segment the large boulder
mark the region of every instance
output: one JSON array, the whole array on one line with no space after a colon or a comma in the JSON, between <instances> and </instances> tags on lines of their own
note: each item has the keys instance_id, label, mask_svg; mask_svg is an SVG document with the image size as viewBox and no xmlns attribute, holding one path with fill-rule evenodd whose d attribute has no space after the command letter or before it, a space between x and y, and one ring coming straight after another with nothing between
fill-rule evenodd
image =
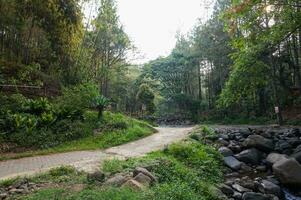
<instances>
[{"instance_id":1,"label":"large boulder","mask_svg":"<svg viewBox=\"0 0 301 200\"><path fill-rule=\"evenodd\" d=\"M284 154L275 153L271 153L267 156L266 160L267 164L271 166L275 163L283 159L287 159L288 157L288 156Z\"/></svg>"},{"instance_id":2,"label":"large boulder","mask_svg":"<svg viewBox=\"0 0 301 200\"><path fill-rule=\"evenodd\" d=\"M276 176L280 181L281 183L285 185L289 185L297 187L301 187L301 166L294 158L291 158L287 159L283 159L273 164L273 171Z\"/></svg>"},{"instance_id":3,"label":"large boulder","mask_svg":"<svg viewBox=\"0 0 301 200\"><path fill-rule=\"evenodd\" d=\"M244 146L248 148L256 148L260 150L265 152L269 152L273 151L274 147L273 141L270 139L264 138L263 136L257 135L251 135L243 142L243 146Z\"/></svg>"},{"instance_id":4,"label":"large boulder","mask_svg":"<svg viewBox=\"0 0 301 200\"><path fill-rule=\"evenodd\" d=\"M225 165L234 170L238 170L242 167L241 166L242 163L236 159L236 158L232 156L227 156L229 157L224 157L224 161Z\"/></svg>"},{"instance_id":5,"label":"large boulder","mask_svg":"<svg viewBox=\"0 0 301 200\"><path fill-rule=\"evenodd\" d=\"M235 155L235 156L238 160L243 162L246 163L250 164L255 165L259 164L262 158L262 153L256 149L254 148L250 148L252 149L248 149L241 152L240 153Z\"/></svg>"}]
</instances>

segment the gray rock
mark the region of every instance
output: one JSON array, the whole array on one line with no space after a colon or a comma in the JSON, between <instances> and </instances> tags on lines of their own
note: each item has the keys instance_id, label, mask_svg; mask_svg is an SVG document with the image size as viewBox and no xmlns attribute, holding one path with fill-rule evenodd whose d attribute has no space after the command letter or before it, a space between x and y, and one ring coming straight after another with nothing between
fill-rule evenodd
<instances>
[{"instance_id":1,"label":"gray rock","mask_svg":"<svg viewBox=\"0 0 301 200\"><path fill-rule=\"evenodd\" d=\"M272 194L276 196L280 197L282 196L282 192L280 186L277 185L272 182L265 180L263 180L258 187L259 191L266 194Z\"/></svg>"},{"instance_id":2,"label":"gray rock","mask_svg":"<svg viewBox=\"0 0 301 200\"><path fill-rule=\"evenodd\" d=\"M252 148L253 147L265 152L269 152L273 151L274 147L273 141L270 139L264 138L263 136L257 135L250 135L243 143L244 146L248 148Z\"/></svg>"},{"instance_id":3,"label":"gray rock","mask_svg":"<svg viewBox=\"0 0 301 200\"><path fill-rule=\"evenodd\" d=\"M266 172L267 171L267 167L264 165L260 165L259 167L258 165L255 169L260 172Z\"/></svg>"},{"instance_id":4,"label":"gray rock","mask_svg":"<svg viewBox=\"0 0 301 200\"><path fill-rule=\"evenodd\" d=\"M242 167L241 166L242 163L236 159L236 158L232 156L227 156L229 157L224 157L224 163L229 167L234 170L238 170Z\"/></svg>"},{"instance_id":5,"label":"gray rock","mask_svg":"<svg viewBox=\"0 0 301 200\"><path fill-rule=\"evenodd\" d=\"M259 193L251 192L246 192L245 194L244 192L242 199L245 200L269 200L269 198L263 194Z\"/></svg>"},{"instance_id":6,"label":"gray rock","mask_svg":"<svg viewBox=\"0 0 301 200\"><path fill-rule=\"evenodd\" d=\"M228 146L229 144L230 143L222 138L219 138L218 140L218 144L219 143L223 146Z\"/></svg>"},{"instance_id":7,"label":"gray rock","mask_svg":"<svg viewBox=\"0 0 301 200\"><path fill-rule=\"evenodd\" d=\"M125 187L130 188L134 190L140 191L145 189L145 185L142 184L135 180L131 179L129 180L122 185L122 187Z\"/></svg>"},{"instance_id":8,"label":"gray rock","mask_svg":"<svg viewBox=\"0 0 301 200\"><path fill-rule=\"evenodd\" d=\"M254 165L259 164L262 158L261 154L263 154L257 150L258 149L252 148L250 149L245 150L240 153L235 155L236 158L240 161L250 164Z\"/></svg>"},{"instance_id":9,"label":"gray rock","mask_svg":"<svg viewBox=\"0 0 301 200\"><path fill-rule=\"evenodd\" d=\"M127 175L123 174L117 174L107 180L105 183L105 185L116 186L120 186L130 179L131 178Z\"/></svg>"},{"instance_id":10,"label":"gray rock","mask_svg":"<svg viewBox=\"0 0 301 200\"><path fill-rule=\"evenodd\" d=\"M89 173L87 175L87 180L91 182L95 181L98 182L104 182L105 178L105 174L100 171L95 171L97 172Z\"/></svg>"},{"instance_id":11,"label":"gray rock","mask_svg":"<svg viewBox=\"0 0 301 200\"><path fill-rule=\"evenodd\" d=\"M221 184L221 186L220 184L218 188L221 190L222 194L223 193L228 196L230 196L234 194L234 190L229 186L225 184Z\"/></svg>"},{"instance_id":12,"label":"gray rock","mask_svg":"<svg viewBox=\"0 0 301 200\"><path fill-rule=\"evenodd\" d=\"M233 192L235 193L231 196L236 200L241 200L242 198L242 194L238 192Z\"/></svg>"},{"instance_id":13,"label":"gray rock","mask_svg":"<svg viewBox=\"0 0 301 200\"><path fill-rule=\"evenodd\" d=\"M146 174L140 173L134 177L134 180L146 186L148 186L152 183L152 179L150 177L145 175Z\"/></svg>"},{"instance_id":14,"label":"gray rock","mask_svg":"<svg viewBox=\"0 0 301 200\"><path fill-rule=\"evenodd\" d=\"M136 167L134 171L133 170L133 175L134 177L138 175L140 173L141 173L149 177L152 181L152 182L156 182L157 180L155 176L145 168L140 167Z\"/></svg>"},{"instance_id":15,"label":"gray rock","mask_svg":"<svg viewBox=\"0 0 301 200\"><path fill-rule=\"evenodd\" d=\"M294 151L294 153L296 153L301 152L301 145L300 145L296 147Z\"/></svg>"},{"instance_id":16,"label":"gray rock","mask_svg":"<svg viewBox=\"0 0 301 200\"><path fill-rule=\"evenodd\" d=\"M272 166L273 164L283 159L286 159L287 157L287 155L283 154L275 153L271 153L267 156L266 160L267 164Z\"/></svg>"},{"instance_id":17,"label":"gray rock","mask_svg":"<svg viewBox=\"0 0 301 200\"><path fill-rule=\"evenodd\" d=\"M273 164L273 171L277 178L279 179L282 184L286 185L290 185L298 187L301 187L301 166L294 158L291 158L287 159L283 159Z\"/></svg>"},{"instance_id":18,"label":"gray rock","mask_svg":"<svg viewBox=\"0 0 301 200\"><path fill-rule=\"evenodd\" d=\"M301 144L301 140L297 137L292 137L294 138L289 138L287 141L288 143L294 147L295 147Z\"/></svg>"},{"instance_id":19,"label":"gray rock","mask_svg":"<svg viewBox=\"0 0 301 200\"><path fill-rule=\"evenodd\" d=\"M241 193L247 192L251 192L253 190L240 186L242 185L237 184L233 184L235 185L232 185L232 189L233 188L237 191Z\"/></svg>"},{"instance_id":20,"label":"gray rock","mask_svg":"<svg viewBox=\"0 0 301 200\"><path fill-rule=\"evenodd\" d=\"M290 157L295 158L301 165L301 151L296 153L295 153L290 156Z\"/></svg>"},{"instance_id":21,"label":"gray rock","mask_svg":"<svg viewBox=\"0 0 301 200\"><path fill-rule=\"evenodd\" d=\"M234 155L233 154L232 150L226 147L220 147L218 150L224 157L230 156Z\"/></svg>"},{"instance_id":22,"label":"gray rock","mask_svg":"<svg viewBox=\"0 0 301 200\"><path fill-rule=\"evenodd\" d=\"M1 193L0 196L0 200L6 199L9 195L8 193Z\"/></svg>"}]
</instances>

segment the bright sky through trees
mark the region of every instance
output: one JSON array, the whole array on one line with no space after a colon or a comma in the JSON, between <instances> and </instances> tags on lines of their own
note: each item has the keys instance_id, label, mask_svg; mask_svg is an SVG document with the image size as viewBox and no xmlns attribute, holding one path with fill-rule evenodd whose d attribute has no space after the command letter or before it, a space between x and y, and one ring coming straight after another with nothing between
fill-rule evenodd
<instances>
[{"instance_id":1,"label":"bright sky through trees","mask_svg":"<svg viewBox=\"0 0 301 200\"><path fill-rule=\"evenodd\" d=\"M140 53L138 57L137 63L142 63L158 57L168 55L175 44L176 40L175 36L177 32L186 33L192 28L199 18L203 20L207 17L206 11L202 5L202 0L135 0L117 0L118 8L118 14L120 15L120 19L125 28L125 32L128 34ZM85 9L86 16L89 15L89 9Z\"/></svg>"}]
</instances>

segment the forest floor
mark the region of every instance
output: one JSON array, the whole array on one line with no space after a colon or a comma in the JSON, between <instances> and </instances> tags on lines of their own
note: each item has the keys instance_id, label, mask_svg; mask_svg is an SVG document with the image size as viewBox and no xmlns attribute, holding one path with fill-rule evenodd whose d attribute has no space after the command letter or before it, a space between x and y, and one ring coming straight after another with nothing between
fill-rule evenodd
<instances>
[{"instance_id":1,"label":"forest floor","mask_svg":"<svg viewBox=\"0 0 301 200\"><path fill-rule=\"evenodd\" d=\"M142 139L118 146L106 149L107 150L89 151L79 151L64 153L42 156L38 156L4 161L0 162L0 179L4 179L35 174L57 167L65 165L69 165L73 166L77 169L89 172L96 170L100 167L100 162L107 159L119 158L124 159L131 157L135 157L142 156L150 152L162 149L169 144L184 139L193 128L192 125L188 127L162 127L158 128L158 132L148 137Z\"/></svg>"}]
</instances>

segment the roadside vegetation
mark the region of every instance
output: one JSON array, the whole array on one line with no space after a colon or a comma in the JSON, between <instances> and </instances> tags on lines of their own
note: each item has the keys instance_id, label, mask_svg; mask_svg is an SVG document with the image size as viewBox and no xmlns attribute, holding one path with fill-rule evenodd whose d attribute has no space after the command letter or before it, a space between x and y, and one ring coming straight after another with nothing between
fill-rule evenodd
<instances>
[{"instance_id":1,"label":"roadside vegetation","mask_svg":"<svg viewBox=\"0 0 301 200\"><path fill-rule=\"evenodd\" d=\"M37 200L44 199L66 199L70 200L81 199L88 199L92 200L101 199L131 199L135 200L150 199L159 200L172 199L195 200L199 199L208 200L218 199L214 186L222 180L223 167L222 167L220 154L213 148L199 143L191 139L171 145L163 151L155 152L149 154L144 157L138 158L133 158L126 160L108 160L102 165L102 169L108 178L118 173L124 173L133 171L137 167L147 167L157 179L157 183L153 185L149 188L142 191L138 191L125 187L117 187L105 186L101 184L90 181L86 178L88 174L78 172L71 168L63 168L53 169L48 173L29 178L29 182L37 184L44 183L46 186L28 195L13 196L17 199ZM0 185L8 187L21 179L16 179L4 182Z\"/></svg>"},{"instance_id":2,"label":"roadside vegetation","mask_svg":"<svg viewBox=\"0 0 301 200\"><path fill-rule=\"evenodd\" d=\"M53 99L42 98L34 99L27 98L20 94L10 95L11 96L1 95L0 116L0 127L1 133L0 137L1 151L0 160L11 158L17 158L27 156L43 154L79 150L87 150L100 149L109 147L127 142L149 135L155 131L148 123L136 120L121 114L116 113L106 112L99 114L94 102L98 95L97 87L92 84L85 84L64 90L63 95Z\"/></svg>"}]
</instances>

